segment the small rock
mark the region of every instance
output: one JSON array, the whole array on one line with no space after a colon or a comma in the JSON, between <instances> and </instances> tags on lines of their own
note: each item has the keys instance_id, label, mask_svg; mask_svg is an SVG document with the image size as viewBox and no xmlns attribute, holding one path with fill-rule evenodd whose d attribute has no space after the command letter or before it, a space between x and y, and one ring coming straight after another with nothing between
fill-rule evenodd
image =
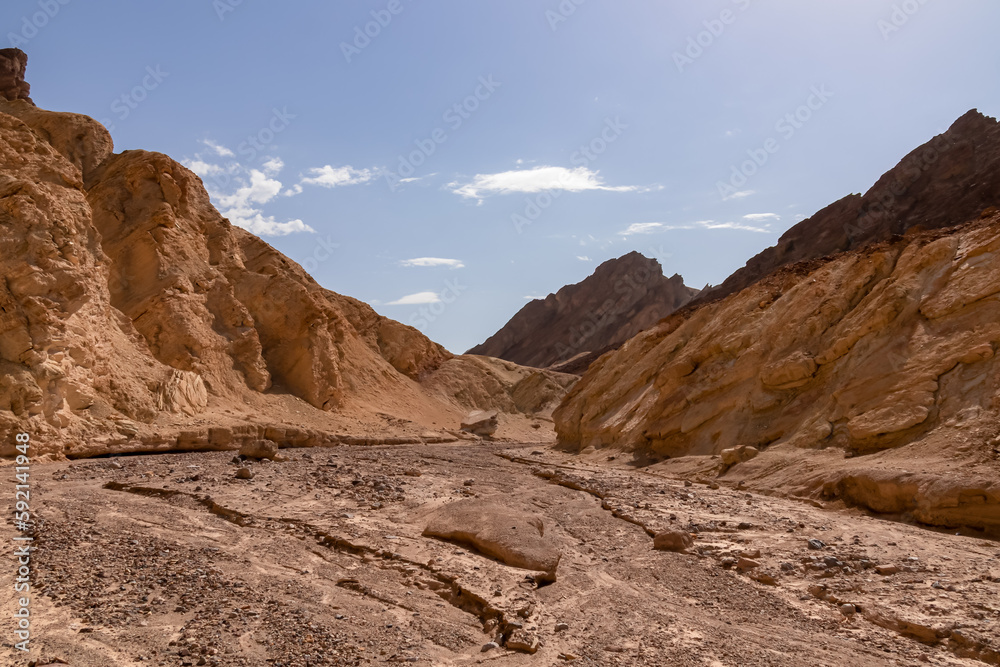
<instances>
[{"instance_id":1,"label":"small rock","mask_svg":"<svg viewBox=\"0 0 1000 667\"><path fill-rule=\"evenodd\" d=\"M473 479L468 479L463 482L464 487L465 486L473 486L475 482Z\"/></svg>"},{"instance_id":2,"label":"small rock","mask_svg":"<svg viewBox=\"0 0 1000 667\"><path fill-rule=\"evenodd\" d=\"M737 562L736 565L737 570L741 572L745 572L756 568L760 566L760 563L754 560L744 557L740 557Z\"/></svg>"},{"instance_id":3,"label":"small rock","mask_svg":"<svg viewBox=\"0 0 1000 667\"><path fill-rule=\"evenodd\" d=\"M657 550L681 553L685 553L688 548L692 546L694 541L691 535L687 532L674 530L669 530L658 533L654 538L654 549Z\"/></svg>"},{"instance_id":4,"label":"small rock","mask_svg":"<svg viewBox=\"0 0 1000 667\"><path fill-rule=\"evenodd\" d=\"M536 653L539 647L539 639L534 635L524 630L518 630L514 631L510 637L506 642L507 649L532 654Z\"/></svg>"},{"instance_id":5,"label":"small rock","mask_svg":"<svg viewBox=\"0 0 1000 667\"><path fill-rule=\"evenodd\" d=\"M826 546L825 543L817 539L809 539L808 542L808 548L812 550L821 550Z\"/></svg>"},{"instance_id":6,"label":"small rock","mask_svg":"<svg viewBox=\"0 0 1000 667\"><path fill-rule=\"evenodd\" d=\"M485 653L495 649L499 649L499 644L495 642L489 642L482 646L481 652Z\"/></svg>"},{"instance_id":7,"label":"small rock","mask_svg":"<svg viewBox=\"0 0 1000 667\"><path fill-rule=\"evenodd\" d=\"M875 567L877 573L884 576L888 576L896 574L902 570L899 566L891 565L879 565Z\"/></svg>"},{"instance_id":8,"label":"small rock","mask_svg":"<svg viewBox=\"0 0 1000 667\"><path fill-rule=\"evenodd\" d=\"M254 473L250 468L242 467L237 470L235 475L237 479L241 479L248 480L253 479Z\"/></svg>"},{"instance_id":9,"label":"small rock","mask_svg":"<svg viewBox=\"0 0 1000 667\"><path fill-rule=\"evenodd\" d=\"M856 607L852 604L842 604L839 608L840 612L845 616L850 616L854 615L857 611Z\"/></svg>"},{"instance_id":10,"label":"small rock","mask_svg":"<svg viewBox=\"0 0 1000 667\"><path fill-rule=\"evenodd\" d=\"M566 623L562 622L556 624L555 629L556 632L561 632L566 631L569 629L569 625Z\"/></svg>"},{"instance_id":11,"label":"small rock","mask_svg":"<svg viewBox=\"0 0 1000 667\"><path fill-rule=\"evenodd\" d=\"M781 570L786 572L790 572L795 570L795 564L784 562L779 565Z\"/></svg>"}]
</instances>

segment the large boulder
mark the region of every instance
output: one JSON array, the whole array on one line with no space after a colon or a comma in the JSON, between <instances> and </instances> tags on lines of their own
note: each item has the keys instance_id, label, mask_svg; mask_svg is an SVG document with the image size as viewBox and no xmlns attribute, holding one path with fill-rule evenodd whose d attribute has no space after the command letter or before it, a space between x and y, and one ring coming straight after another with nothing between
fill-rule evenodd
<instances>
[{"instance_id":1,"label":"large boulder","mask_svg":"<svg viewBox=\"0 0 1000 667\"><path fill-rule=\"evenodd\" d=\"M490 437L494 435L499 426L498 415L497 411L474 411L467 416L461 423L461 430L467 432L484 437Z\"/></svg>"},{"instance_id":2,"label":"large boulder","mask_svg":"<svg viewBox=\"0 0 1000 667\"><path fill-rule=\"evenodd\" d=\"M545 536L544 523L541 517L489 501L479 500L463 500L442 507L431 516L423 532L423 536L440 538L469 546L510 566L544 573L546 580L554 580L561 553L556 544Z\"/></svg>"}]
</instances>

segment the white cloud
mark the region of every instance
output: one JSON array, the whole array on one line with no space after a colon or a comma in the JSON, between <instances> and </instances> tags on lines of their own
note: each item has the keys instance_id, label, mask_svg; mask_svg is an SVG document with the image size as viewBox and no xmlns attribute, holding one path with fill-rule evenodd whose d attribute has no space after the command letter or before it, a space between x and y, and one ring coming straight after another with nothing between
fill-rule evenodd
<instances>
[{"instance_id":1,"label":"white cloud","mask_svg":"<svg viewBox=\"0 0 1000 667\"><path fill-rule=\"evenodd\" d=\"M748 214L743 216L744 219L749 220L753 222L760 222L768 220L780 221L780 217L778 214L770 213L757 213L755 214Z\"/></svg>"},{"instance_id":2,"label":"white cloud","mask_svg":"<svg viewBox=\"0 0 1000 667\"><path fill-rule=\"evenodd\" d=\"M329 188L334 188L340 186L359 184L369 182L376 174L370 169L356 169L350 166L336 167L325 165L324 167L308 169L308 173L312 176L302 178L301 183Z\"/></svg>"},{"instance_id":3,"label":"white cloud","mask_svg":"<svg viewBox=\"0 0 1000 667\"><path fill-rule=\"evenodd\" d=\"M588 262L593 261L587 256L577 256L576 258L581 261Z\"/></svg>"},{"instance_id":4,"label":"white cloud","mask_svg":"<svg viewBox=\"0 0 1000 667\"><path fill-rule=\"evenodd\" d=\"M753 190L747 190L735 192L723 198L724 201L727 201L735 199L742 199L753 195L757 192Z\"/></svg>"},{"instance_id":5,"label":"white cloud","mask_svg":"<svg viewBox=\"0 0 1000 667\"><path fill-rule=\"evenodd\" d=\"M203 139L201 143L213 150L214 153L220 157L235 157L233 151L209 139Z\"/></svg>"},{"instance_id":6,"label":"white cloud","mask_svg":"<svg viewBox=\"0 0 1000 667\"><path fill-rule=\"evenodd\" d=\"M295 196L302 193L303 189L301 185L296 184L291 187L283 191L281 195L288 197Z\"/></svg>"},{"instance_id":7,"label":"white cloud","mask_svg":"<svg viewBox=\"0 0 1000 667\"><path fill-rule=\"evenodd\" d=\"M194 159L184 161L185 165L204 179L212 199L222 214L233 224L260 236L281 236L302 232L316 233L314 229L299 219L280 222L272 216L265 215L261 208L280 194L290 196L301 192L301 186L295 186L282 192L283 184L274 177L285 167L281 158L270 158L261 165L261 169L251 169L231 159L221 166L214 161L215 156L221 157L234 156L231 151L208 140L202 140L204 144L212 149L216 156L201 153L195 155Z\"/></svg>"},{"instance_id":8,"label":"white cloud","mask_svg":"<svg viewBox=\"0 0 1000 667\"><path fill-rule=\"evenodd\" d=\"M203 179L213 176L224 174L229 171L225 166L208 163L200 159L186 160L181 163Z\"/></svg>"},{"instance_id":9,"label":"white cloud","mask_svg":"<svg viewBox=\"0 0 1000 667\"><path fill-rule=\"evenodd\" d=\"M467 198L481 199L486 196L497 194L528 193L557 190L576 192L595 190L622 192L632 192L646 190L638 186L609 186L604 184L598 172L582 167L571 169L549 166L541 166L530 169L523 169L490 174L476 174L471 183L461 184L454 182L447 186L455 193Z\"/></svg>"},{"instance_id":10,"label":"white cloud","mask_svg":"<svg viewBox=\"0 0 1000 667\"><path fill-rule=\"evenodd\" d=\"M422 305L426 304L439 303L441 300L437 293L429 292L420 292L402 297L394 301L389 302L385 305Z\"/></svg>"},{"instance_id":11,"label":"white cloud","mask_svg":"<svg viewBox=\"0 0 1000 667\"><path fill-rule=\"evenodd\" d=\"M464 264L461 260L453 259L426 257L410 259L401 261L400 265L404 267L446 267L455 269L464 268Z\"/></svg>"},{"instance_id":12,"label":"white cloud","mask_svg":"<svg viewBox=\"0 0 1000 667\"><path fill-rule=\"evenodd\" d=\"M282 183L275 179L269 178L265 173L252 168L249 173L250 179L249 184L239 188L235 193L217 198L222 207L233 209L245 208L251 203L266 204L279 194L282 188Z\"/></svg>"},{"instance_id":13,"label":"white cloud","mask_svg":"<svg viewBox=\"0 0 1000 667\"><path fill-rule=\"evenodd\" d=\"M263 169L264 173L270 176L277 175L285 166L283 161L278 157L268 159L263 165Z\"/></svg>"},{"instance_id":14,"label":"white cloud","mask_svg":"<svg viewBox=\"0 0 1000 667\"><path fill-rule=\"evenodd\" d=\"M527 295L522 298L529 301L536 300L543 300L548 297L544 296L537 296Z\"/></svg>"},{"instance_id":15,"label":"white cloud","mask_svg":"<svg viewBox=\"0 0 1000 667\"><path fill-rule=\"evenodd\" d=\"M284 222L277 222L273 216L265 216L259 211L251 209L234 209L224 213L231 223L259 236L283 236L294 233L303 232L315 233L314 229L297 219Z\"/></svg>"}]
</instances>

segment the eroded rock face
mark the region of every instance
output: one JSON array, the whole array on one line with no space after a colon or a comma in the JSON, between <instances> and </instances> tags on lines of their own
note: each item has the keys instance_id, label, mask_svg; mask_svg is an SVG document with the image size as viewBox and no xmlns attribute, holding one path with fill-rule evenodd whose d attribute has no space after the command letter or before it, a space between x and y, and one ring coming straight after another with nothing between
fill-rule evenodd
<instances>
[{"instance_id":1,"label":"eroded rock face","mask_svg":"<svg viewBox=\"0 0 1000 667\"><path fill-rule=\"evenodd\" d=\"M950 232L928 233L839 257L820 264L777 273L739 293L645 332L593 367L555 414L561 438L584 446L616 441L671 457L689 454L717 454L737 444L762 448L784 444L802 449L834 445L859 454L903 445L962 409L975 406L994 411L1000 368L994 360L994 348L1000 344L1000 217L991 217Z\"/></svg>"},{"instance_id":2,"label":"eroded rock face","mask_svg":"<svg viewBox=\"0 0 1000 667\"><path fill-rule=\"evenodd\" d=\"M593 354L614 348L639 332L653 325L688 302L699 291L685 286L680 276L664 277L660 263L633 252L620 258L603 263L592 275L580 283L567 286L541 300L535 300L526 305L499 331L482 344L469 350L469 354L492 356L528 366L543 368L566 362L575 357L586 356L589 364Z\"/></svg>"},{"instance_id":3,"label":"eroded rock face","mask_svg":"<svg viewBox=\"0 0 1000 667\"><path fill-rule=\"evenodd\" d=\"M368 441L372 422L423 433L421 424L456 429L470 409L491 408L514 413L528 413L527 403L549 413L568 387L552 373L514 397L515 386L535 370L454 356L413 328L380 316L367 305L320 287L301 267L252 234L233 226L213 206L199 177L165 155L138 150L115 154L108 130L86 116L37 109L25 97L23 52L0 51L0 84L5 71L11 81L0 104L0 276L0 442L17 429L38 435L38 453L81 455L127 451L238 447L206 436L203 428L184 430L185 418L226 415L227 423L239 415L282 423L290 405L281 396L304 400L317 414L294 407L303 427L329 428L328 413L346 413L345 422L359 425L361 440ZM166 419L172 424L172 433L155 427ZM326 435L306 438L308 442L329 441ZM494 386L500 390L495 399L485 394Z\"/></svg>"},{"instance_id":4,"label":"eroded rock face","mask_svg":"<svg viewBox=\"0 0 1000 667\"><path fill-rule=\"evenodd\" d=\"M912 228L933 229L951 226L977 217L985 208L1000 204L1000 126L995 119L972 110L960 118L946 131L904 157L896 167L888 172L864 195L852 194L834 203L788 230L774 247L764 250L720 285L704 291L695 298L694 302L706 302L732 294L756 282L779 267L861 247L869 243L887 240L894 235L902 235Z\"/></svg>"},{"instance_id":5,"label":"eroded rock face","mask_svg":"<svg viewBox=\"0 0 1000 667\"><path fill-rule=\"evenodd\" d=\"M7 100L24 100L30 103L30 86L25 80L25 76L27 64L27 54L16 48L0 49L0 97Z\"/></svg>"},{"instance_id":6,"label":"eroded rock face","mask_svg":"<svg viewBox=\"0 0 1000 667\"><path fill-rule=\"evenodd\" d=\"M908 511L930 523L1000 530L1000 495L996 470L984 465L1000 412L1000 367L994 353L1000 345L1000 214L953 229L922 233L830 259L781 270L741 292L672 319L640 335L597 362L554 413L560 439L568 446L622 446L659 458L722 455L720 472L801 494L842 498L882 511ZM949 482L936 485L903 483L911 466L933 470ZM966 477L980 480L966 485L950 467L960 460ZM762 452L751 461L738 453L752 447ZM823 450L842 452L833 460Z\"/></svg>"}]
</instances>

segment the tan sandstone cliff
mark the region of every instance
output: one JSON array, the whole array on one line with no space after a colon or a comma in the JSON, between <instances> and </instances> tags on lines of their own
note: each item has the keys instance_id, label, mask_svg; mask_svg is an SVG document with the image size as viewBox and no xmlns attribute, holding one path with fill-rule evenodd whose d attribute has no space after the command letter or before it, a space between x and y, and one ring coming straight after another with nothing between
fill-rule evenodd
<instances>
[{"instance_id":1,"label":"tan sandstone cliff","mask_svg":"<svg viewBox=\"0 0 1000 667\"><path fill-rule=\"evenodd\" d=\"M138 150L115 154L109 131L88 116L39 110L27 97L23 53L9 48L0 57L0 177L0 377L0 442L12 443L11 432L33 432L38 453L88 455L119 451L224 448L264 435L288 445L387 438L445 439L470 409L496 409L507 414L510 434L534 433L528 417L546 417L574 378L480 357L455 357L414 329L378 315L369 306L321 287L297 264L218 214L198 176L165 155ZM537 394L529 409L515 399L527 386Z\"/></svg>"},{"instance_id":2,"label":"tan sandstone cliff","mask_svg":"<svg viewBox=\"0 0 1000 667\"><path fill-rule=\"evenodd\" d=\"M716 474L787 493L858 503L879 511L906 514L926 523L1000 530L1000 470L996 438L1000 421L1000 364L995 355L1000 345L1000 216L993 207L969 223L958 207L951 228L909 234L827 258L791 264L722 299L683 310L596 361L556 412L557 430L563 445L579 450L592 446L630 449L652 460L671 458L665 468ZM753 447L762 454L726 452L726 460L711 457L733 447Z\"/></svg>"}]
</instances>

